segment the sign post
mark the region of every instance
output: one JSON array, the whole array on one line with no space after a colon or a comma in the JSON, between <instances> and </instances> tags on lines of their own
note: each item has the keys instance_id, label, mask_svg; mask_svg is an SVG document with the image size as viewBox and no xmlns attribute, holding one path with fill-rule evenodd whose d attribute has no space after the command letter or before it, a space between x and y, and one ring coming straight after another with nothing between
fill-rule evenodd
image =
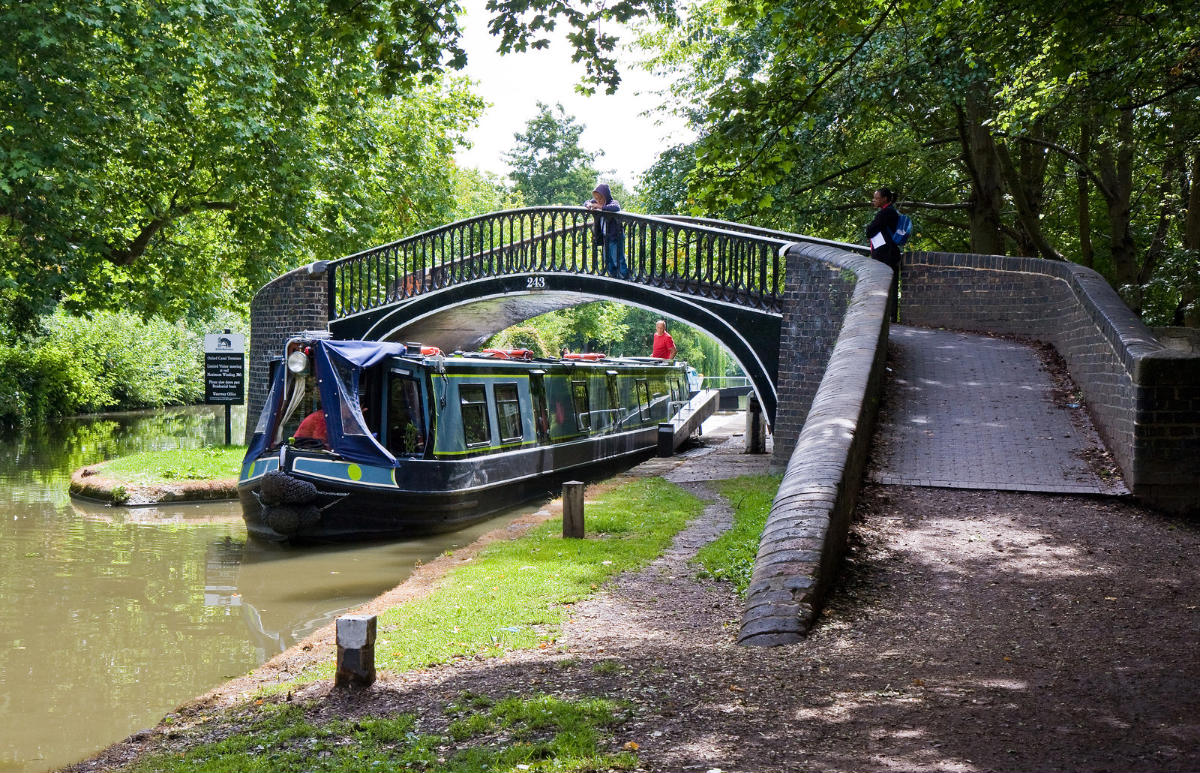
<instances>
[{"instance_id":1,"label":"sign post","mask_svg":"<svg viewBox=\"0 0 1200 773\"><path fill-rule=\"evenodd\" d=\"M231 445L231 405L244 405L244 389L245 383L244 366L245 334L233 333L226 328L223 333L205 334L205 404L223 404L225 408L225 446Z\"/></svg>"}]
</instances>

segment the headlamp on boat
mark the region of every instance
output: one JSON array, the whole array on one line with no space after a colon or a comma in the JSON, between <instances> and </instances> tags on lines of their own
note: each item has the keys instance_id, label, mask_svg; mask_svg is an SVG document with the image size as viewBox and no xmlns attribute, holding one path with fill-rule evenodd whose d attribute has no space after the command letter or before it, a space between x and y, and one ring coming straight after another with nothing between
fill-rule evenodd
<instances>
[{"instance_id":1,"label":"headlamp on boat","mask_svg":"<svg viewBox=\"0 0 1200 773\"><path fill-rule=\"evenodd\" d=\"M295 375L300 375L308 371L309 363L309 358L303 350L295 350L287 357L287 366L289 371Z\"/></svg>"}]
</instances>

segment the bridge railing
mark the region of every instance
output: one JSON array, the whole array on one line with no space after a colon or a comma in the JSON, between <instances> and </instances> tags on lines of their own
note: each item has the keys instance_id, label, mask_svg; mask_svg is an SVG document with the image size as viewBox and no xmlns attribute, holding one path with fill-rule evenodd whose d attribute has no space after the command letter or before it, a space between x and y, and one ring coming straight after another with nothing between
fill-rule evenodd
<instances>
[{"instance_id":1,"label":"bridge railing","mask_svg":"<svg viewBox=\"0 0 1200 773\"><path fill-rule=\"evenodd\" d=\"M700 223L624 213L600 215L580 207L539 207L504 211L463 220L334 261L328 267L330 321L369 311L450 286L489 277L518 274L564 273L599 276L605 274L605 262L596 226L598 217L615 217L623 225L626 260L632 281L768 311L779 311L785 263L782 253L789 241L778 235L744 233Z\"/></svg>"}]
</instances>

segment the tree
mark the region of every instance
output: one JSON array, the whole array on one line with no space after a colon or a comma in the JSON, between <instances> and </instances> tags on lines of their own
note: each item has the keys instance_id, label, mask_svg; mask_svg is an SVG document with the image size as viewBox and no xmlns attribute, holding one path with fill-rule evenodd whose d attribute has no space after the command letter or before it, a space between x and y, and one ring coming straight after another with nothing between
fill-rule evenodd
<instances>
[{"instance_id":1,"label":"tree","mask_svg":"<svg viewBox=\"0 0 1200 773\"><path fill-rule=\"evenodd\" d=\"M200 314L215 306L238 302L273 275L314 257L334 257L407 231L452 209L452 149L483 106L461 83L440 80L392 99L381 94L373 50L346 32L346 19L327 12L321 0L300 0L282 5L251 0L209 0L203 3L111 0L65 5L55 0L32 0L0 7L0 25L11 34L0 54L0 297L11 324L25 325L61 300L71 309L128 308L147 314Z\"/></svg>"},{"instance_id":2,"label":"tree","mask_svg":"<svg viewBox=\"0 0 1200 773\"><path fill-rule=\"evenodd\" d=\"M1200 49L1195 21L1177 2L1091 2L1086 9L1033 2L893 0L812 4L793 0L754 6L714 0L696 7L685 24L669 26L647 41L665 47L658 64L674 74L676 100L699 132L686 196L692 210L858 241L871 187L901 181L902 206L916 211L920 237L933 248L1077 259L1102 271L1138 309L1145 289L1167 262L1186 243L1200 132L1196 107L1200 92ZM1108 226L1094 234L1097 220Z\"/></svg>"},{"instance_id":3,"label":"tree","mask_svg":"<svg viewBox=\"0 0 1200 773\"><path fill-rule=\"evenodd\" d=\"M512 168L511 178L529 206L577 204L589 197L598 176L594 163L598 153L585 151L580 145L580 136L585 128L566 112L562 105L558 104L553 108L539 101L537 105L538 113L527 122L525 132L514 134L514 148L504 156Z\"/></svg>"}]
</instances>

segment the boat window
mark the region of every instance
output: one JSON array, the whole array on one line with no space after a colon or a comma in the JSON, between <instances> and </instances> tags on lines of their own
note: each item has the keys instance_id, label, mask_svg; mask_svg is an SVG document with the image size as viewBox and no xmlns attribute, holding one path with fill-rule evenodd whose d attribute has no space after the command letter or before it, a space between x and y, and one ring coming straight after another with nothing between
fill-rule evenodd
<instances>
[{"instance_id":1,"label":"boat window","mask_svg":"<svg viewBox=\"0 0 1200 773\"><path fill-rule=\"evenodd\" d=\"M616 371L606 371L606 383L609 413L609 419L608 423L612 425L621 423L621 419L619 415L619 408L620 406L618 388L618 380Z\"/></svg>"},{"instance_id":2,"label":"boat window","mask_svg":"<svg viewBox=\"0 0 1200 773\"><path fill-rule=\"evenodd\" d=\"M389 382L387 414L387 447L395 455L422 455L425 449L426 437L418 383L412 378L393 372Z\"/></svg>"},{"instance_id":3,"label":"boat window","mask_svg":"<svg viewBox=\"0 0 1200 773\"><path fill-rule=\"evenodd\" d=\"M577 421L577 425L580 431L587 431L590 427L590 419L588 389L587 381L571 381L573 403Z\"/></svg>"},{"instance_id":4,"label":"boat window","mask_svg":"<svg viewBox=\"0 0 1200 773\"><path fill-rule=\"evenodd\" d=\"M355 367L336 358L330 357L339 400L341 431L344 436L363 436L367 423L366 414L378 412L370 411L370 402L360 402L360 399L369 398L369 394L359 395L359 374Z\"/></svg>"},{"instance_id":5,"label":"boat window","mask_svg":"<svg viewBox=\"0 0 1200 773\"><path fill-rule=\"evenodd\" d=\"M481 385L468 385L464 384L459 386L459 392L464 440L468 448L490 444L485 387Z\"/></svg>"},{"instance_id":6,"label":"boat window","mask_svg":"<svg viewBox=\"0 0 1200 773\"><path fill-rule=\"evenodd\" d=\"M501 442L509 442L521 440L523 436L520 405L517 384L498 384L493 387L496 406L496 412Z\"/></svg>"},{"instance_id":7,"label":"boat window","mask_svg":"<svg viewBox=\"0 0 1200 773\"><path fill-rule=\"evenodd\" d=\"M649 396L649 387L646 379L637 379L635 383L635 388L641 420L645 421L651 419Z\"/></svg>"},{"instance_id":8,"label":"boat window","mask_svg":"<svg viewBox=\"0 0 1200 773\"><path fill-rule=\"evenodd\" d=\"M530 385L534 408L536 432L539 442L545 442L549 440L549 431L550 427L544 378L544 372L535 372L530 374Z\"/></svg>"}]
</instances>

